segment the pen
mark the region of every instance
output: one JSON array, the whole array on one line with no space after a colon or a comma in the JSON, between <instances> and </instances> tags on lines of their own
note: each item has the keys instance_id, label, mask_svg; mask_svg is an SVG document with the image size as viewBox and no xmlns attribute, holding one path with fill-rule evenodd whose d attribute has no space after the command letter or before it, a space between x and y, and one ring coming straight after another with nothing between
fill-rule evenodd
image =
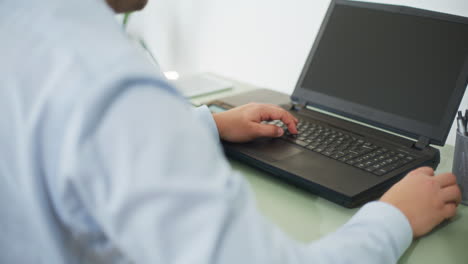
<instances>
[{"instance_id":1,"label":"pen","mask_svg":"<svg viewBox=\"0 0 468 264\"><path fill-rule=\"evenodd\" d=\"M466 110L465 111L465 136L468 136L468 109Z\"/></svg>"},{"instance_id":2,"label":"pen","mask_svg":"<svg viewBox=\"0 0 468 264\"><path fill-rule=\"evenodd\" d=\"M468 136L468 120L466 123L465 132L465 136ZM466 117L467 119L468 117L468 116Z\"/></svg>"},{"instance_id":3,"label":"pen","mask_svg":"<svg viewBox=\"0 0 468 264\"><path fill-rule=\"evenodd\" d=\"M465 110L465 114L463 117L462 115L465 125L468 121L468 110Z\"/></svg>"},{"instance_id":4,"label":"pen","mask_svg":"<svg viewBox=\"0 0 468 264\"><path fill-rule=\"evenodd\" d=\"M466 129L466 125L461 111L458 111L457 124L459 133L462 133L460 134L465 135Z\"/></svg>"},{"instance_id":5,"label":"pen","mask_svg":"<svg viewBox=\"0 0 468 264\"><path fill-rule=\"evenodd\" d=\"M467 116L465 115L464 117L462 112L460 109L457 114L458 114L458 118L462 120L463 124L463 126L464 128L467 122L466 121Z\"/></svg>"}]
</instances>

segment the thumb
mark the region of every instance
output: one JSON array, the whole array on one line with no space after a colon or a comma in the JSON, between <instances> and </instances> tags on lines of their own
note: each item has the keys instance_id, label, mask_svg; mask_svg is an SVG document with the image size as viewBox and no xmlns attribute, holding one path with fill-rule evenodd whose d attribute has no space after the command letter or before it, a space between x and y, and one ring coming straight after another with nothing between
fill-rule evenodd
<instances>
[{"instance_id":1,"label":"thumb","mask_svg":"<svg viewBox=\"0 0 468 264\"><path fill-rule=\"evenodd\" d=\"M260 137L278 137L282 136L284 132L283 129L275 125L258 123L255 123L253 133L254 131L255 136Z\"/></svg>"},{"instance_id":2,"label":"thumb","mask_svg":"<svg viewBox=\"0 0 468 264\"><path fill-rule=\"evenodd\" d=\"M420 167L410 172L409 174L414 175L412 174L417 174L421 173L428 176L434 176L434 170L432 168L425 166L427 167Z\"/></svg>"}]
</instances>

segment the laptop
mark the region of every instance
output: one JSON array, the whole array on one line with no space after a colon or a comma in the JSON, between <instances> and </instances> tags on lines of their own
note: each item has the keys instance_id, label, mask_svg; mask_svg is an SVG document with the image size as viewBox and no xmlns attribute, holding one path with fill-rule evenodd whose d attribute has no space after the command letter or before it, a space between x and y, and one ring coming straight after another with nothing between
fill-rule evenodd
<instances>
[{"instance_id":1,"label":"laptop","mask_svg":"<svg viewBox=\"0 0 468 264\"><path fill-rule=\"evenodd\" d=\"M209 107L213 112L222 111L253 101L278 104L300 119L298 135L285 134L281 139L264 138L241 144L222 142L228 156L242 161L345 207L355 207L378 197L411 170L423 166L437 167L440 159L439 150L430 145L444 145L451 126L467 85L468 77L468 18L408 7L355 1L332 0L293 93L289 96L268 90L260 90L221 99L210 103ZM286 128L279 120L269 120L265 122Z\"/></svg>"}]
</instances>

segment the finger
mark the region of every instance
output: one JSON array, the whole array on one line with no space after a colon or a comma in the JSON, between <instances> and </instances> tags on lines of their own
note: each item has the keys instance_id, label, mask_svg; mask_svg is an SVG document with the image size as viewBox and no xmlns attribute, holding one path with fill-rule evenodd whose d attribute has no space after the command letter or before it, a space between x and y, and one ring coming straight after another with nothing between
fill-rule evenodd
<instances>
[{"instance_id":1,"label":"finger","mask_svg":"<svg viewBox=\"0 0 468 264\"><path fill-rule=\"evenodd\" d=\"M461 201L461 193L459 187L456 185L451 185L451 186L441 189L440 194L443 201L447 203L454 203L459 204Z\"/></svg>"},{"instance_id":2,"label":"finger","mask_svg":"<svg viewBox=\"0 0 468 264\"><path fill-rule=\"evenodd\" d=\"M454 174L450 173L445 173L437 175L434 178L440 185L443 188L452 185L456 185L456 178Z\"/></svg>"},{"instance_id":3,"label":"finger","mask_svg":"<svg viewBox=\"0 0 468 264\"><path fill-rule=\"evenodd\" d=\"M421 167L414 170L409 173L410 174L421 174L419 173L424 174L430 176L434 176L434 172L433 168L425 166L426 167Z\"/></svg>"},{"instance_id":4,"label":"finger","mask_svg":"<svg viewBox=\"0 0 468 264\"><path fill-rule=\"evenodd\" d=\"M281 108L278 108L267 105L265 105L261 110L261 117L262 121L269 120L280 120L287 126L289 131L294 134L297 134L296 122L295 121L296 119L292 114Z\"/></svg>"},{"instance_id":5,"label":"finger","mask_svg":"<svg viewBox=\"0 0 468 264\"><path fill-rule=\"evenodd\" d=\"M457 205L453 203L448 203L444 206L443 211L443 212L445 219L447 219L451 218L455 216L457 211Z\"/></svg>"},{"instance_id":6,"label":"finger","mask_svg":"<svg viewBox=\"0 0 468 264\"><path fill-rule=\"evenodd\" d=\"M275 125L266 124L258 123L254 123L254 128L253 130L255 134L254 137L278 137L282 136L284 132L283 129Z\"/></svg>"},{"instance_id":7,"label":"finger","mask_svg":"<svg viewBox=\"0 0 468 264\"><path fill-rule=\"evenodd\" d=\"M283 110L285 110L287 112L285 109L278 105L270 104L270 105L275 107L276 108ZM295 116L291 114L294 119L294 120L296 124L296 126L299 122L299 121Z\"/></svg>"},{"instance_id":8,"label":"finger","mask_svg":"<svg viewBox=\"0 0 468 264\"><path fill-rule=\"evenodd\" d=\"M287 113L292 117L296 124L296 126L299 122L299 120L293 115L289 112L285 110L285 109L278 105L272 104L260 104L260 105L265 108L263 109L266 110L268 108L274 108L278 110L283 111Z\"/></svg>"}]
</instances>

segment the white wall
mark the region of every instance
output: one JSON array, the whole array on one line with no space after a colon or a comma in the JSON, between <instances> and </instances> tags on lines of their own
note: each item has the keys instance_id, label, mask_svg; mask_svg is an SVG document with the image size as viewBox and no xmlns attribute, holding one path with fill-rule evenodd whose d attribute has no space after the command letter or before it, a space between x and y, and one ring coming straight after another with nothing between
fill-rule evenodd
<instances>
[{"instance_id":1,"label":"white wall","mask_svg":"<svg viewBox=\"0 0 468 264\"><path fill-rule=\"evenodd\" d=\"M132 18L128 29L144 36L150 48L158 59L163 70L176 70L182 73L211 72L290 94L292 92L330 1L326 0L210 0L150 0L146 9ZM468 0L388 0L375 2L400 4L460 15L468 17ZM454 126L447 142L454 145ZM461 107L468 107L468 96L465 95Z\"/></svg>"}]
</instances>

